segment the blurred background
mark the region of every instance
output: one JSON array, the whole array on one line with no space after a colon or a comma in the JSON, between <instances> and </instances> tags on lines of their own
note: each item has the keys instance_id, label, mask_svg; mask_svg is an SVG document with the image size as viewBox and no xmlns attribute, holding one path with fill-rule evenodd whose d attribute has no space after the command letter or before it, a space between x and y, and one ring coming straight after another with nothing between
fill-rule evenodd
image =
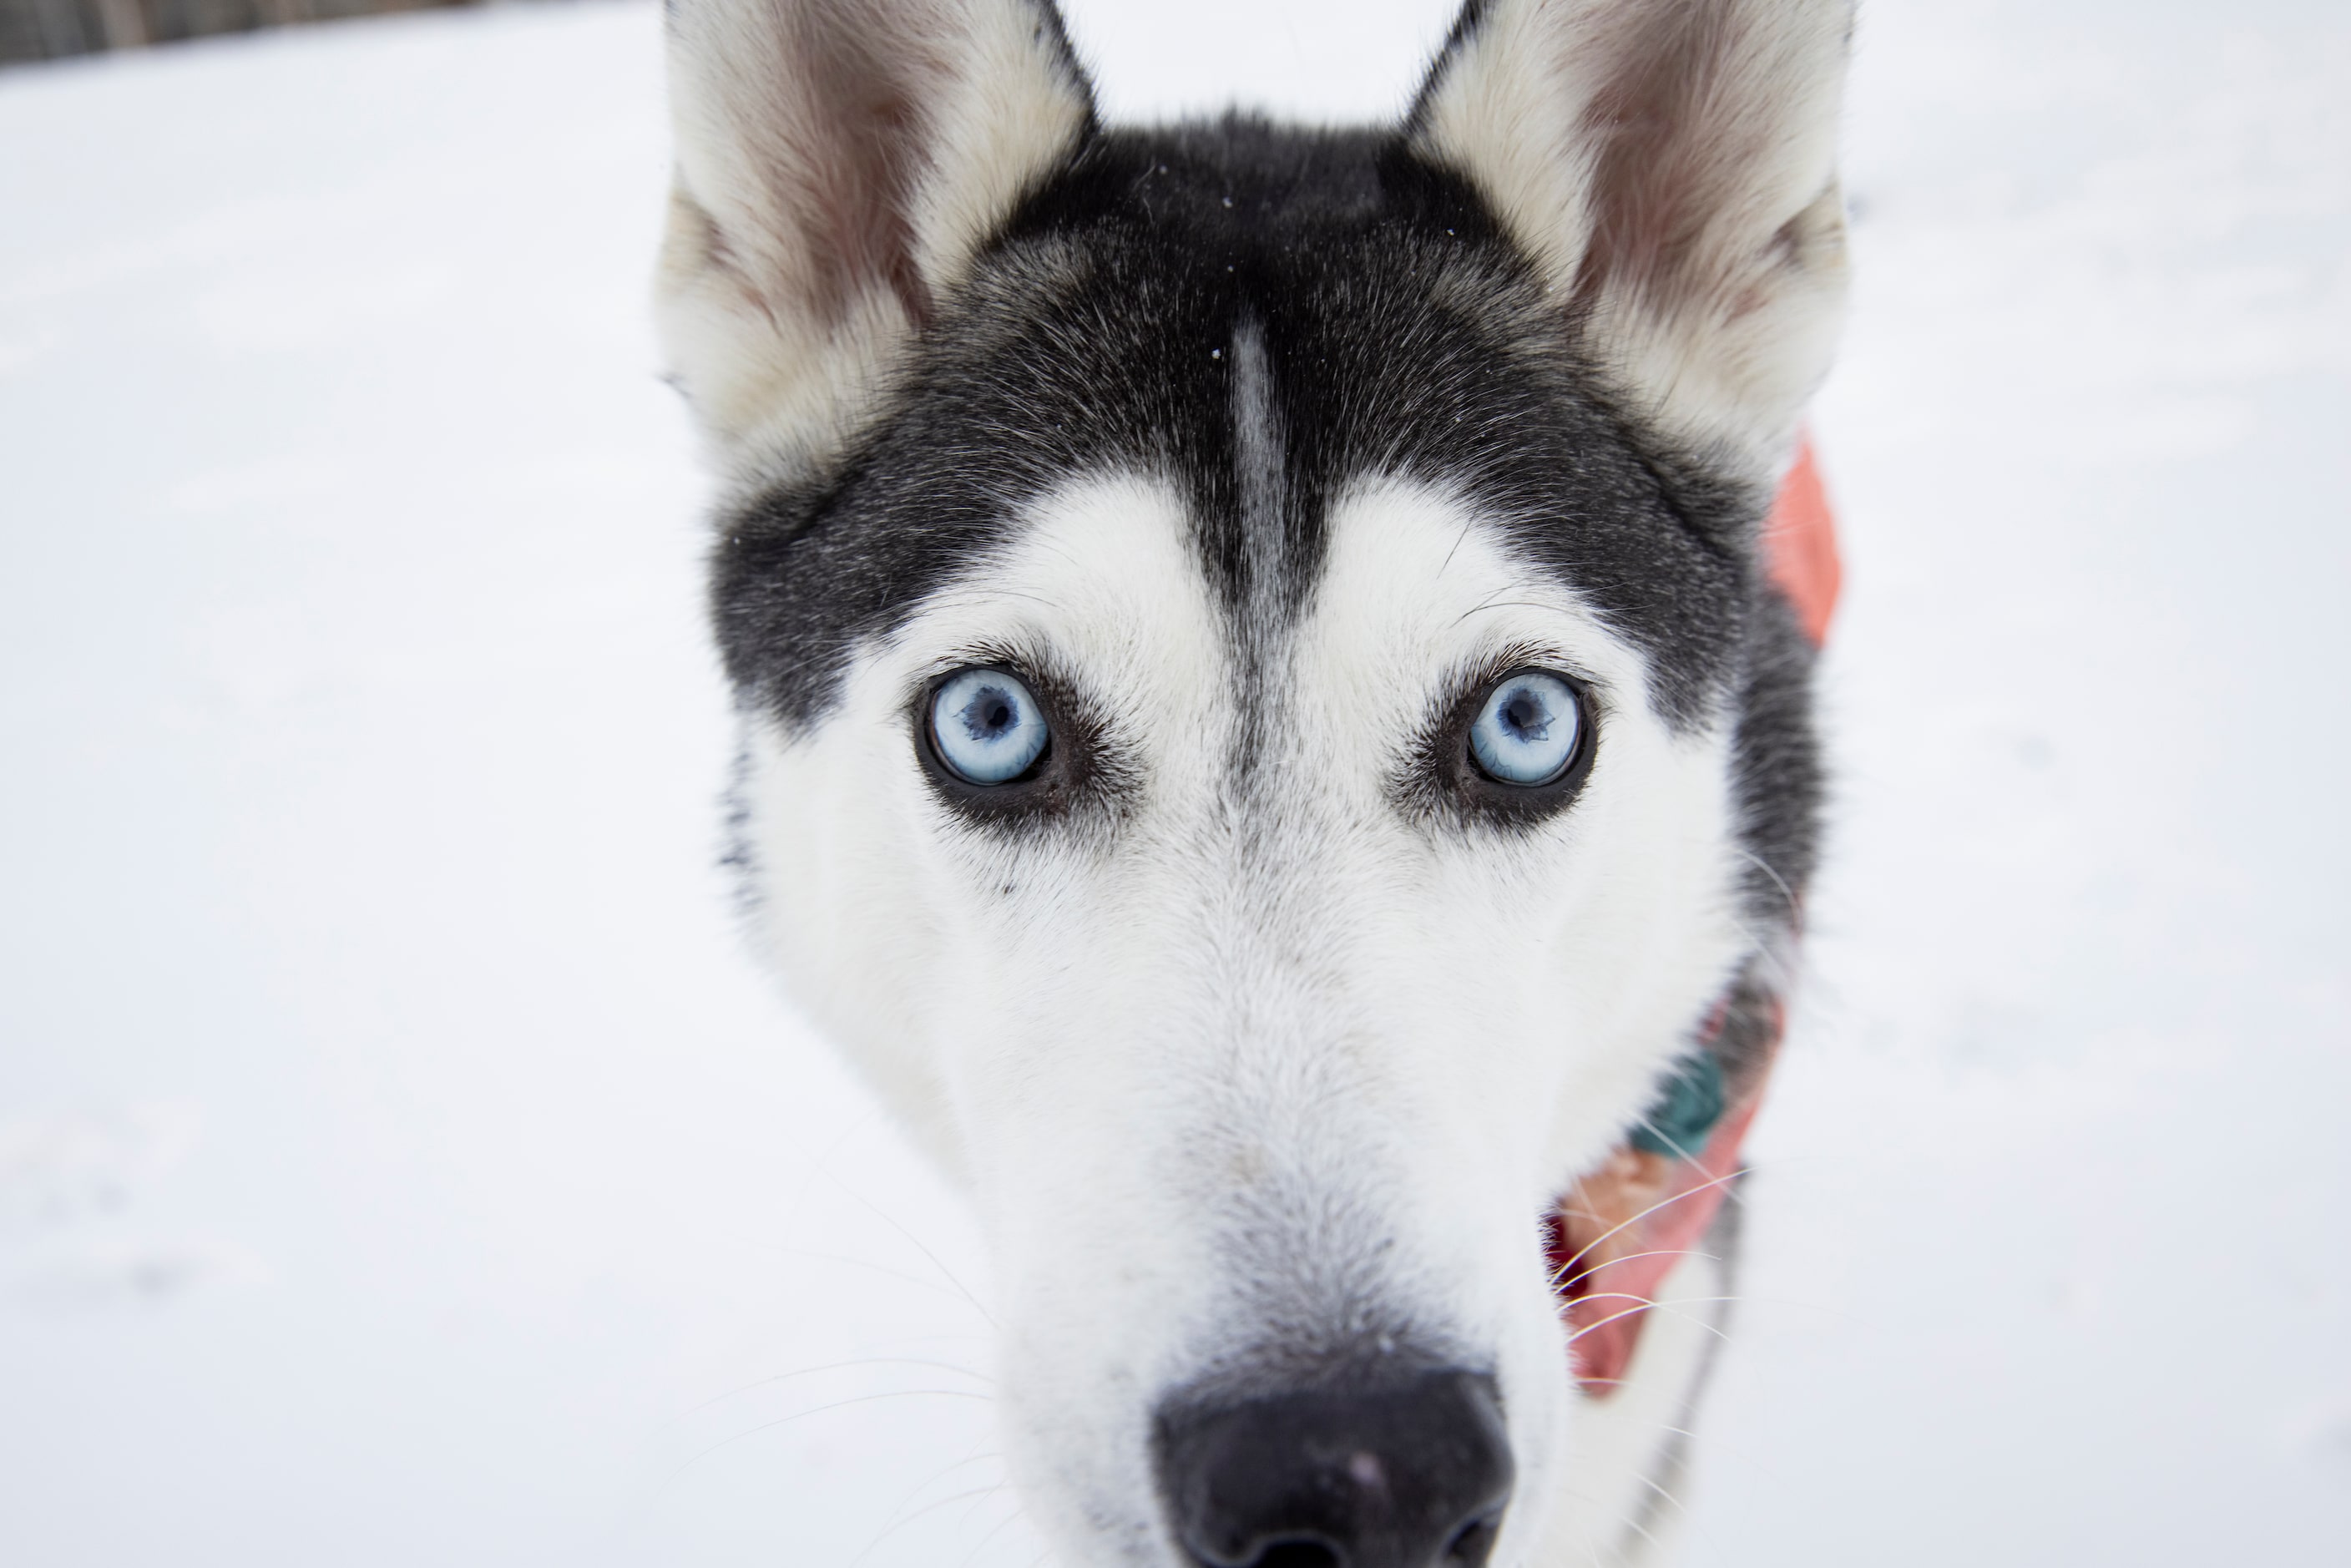
<instances>
[{"instance_id":1,"label":"blurred background","mask_svg":"<svg viewBox=\"0 0 2351 1568\"><path fill-rule=\"evenodd\" d=\"M698 597L704 482L649 342L645 291L665 174L658 15L652 0L581 0L308 23L380 5L350 0L0 0L0 1560L14 1564L791 1563L796 1568L1029 1568L1043 1558L1002 1480L988 1423L987 1273L964 1216L743 955L715 858L730 724ZM1844 353L1814 423L1844 532L1848 589L1823 676L1840 779L1795 1032L1753 1147L1746 1297L1703 1422L1683 1553L1689 1564L2331 1564L2351 1560L2351 1011L2346 776L2351 758L2351 13L2336 0L1866 0L1846 133L1858 286ZM1445 0L1076 0L1067 10L1113 114L1154 119L1249 101L1314 119L1394 113L1451 17Z\"/></svg>"},{"instance_id":2,"label":"blurred background","mask_svg":"<svg viewBox=\"0 0 2351 1568\"><path fill-rule=\"evenodd\" d=\"M0 0L0 63L61 57L104 50L136 48L166 42L307 23L437 7L466 0Z\"/></svg>"}]
</instances>

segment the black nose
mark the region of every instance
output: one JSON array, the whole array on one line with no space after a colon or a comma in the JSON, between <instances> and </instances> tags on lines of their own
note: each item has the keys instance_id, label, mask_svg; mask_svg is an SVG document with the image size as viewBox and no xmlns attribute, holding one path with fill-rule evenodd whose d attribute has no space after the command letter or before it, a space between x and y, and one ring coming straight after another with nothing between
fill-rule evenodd
<instances>
[{"instance_id":1,"label":"black nose","mask_svg":"<svg viewBox=\"0 0 2351 1568\"><path fill-rule=\"evenodd\" d=\"M1483 1375L1443 1370L1374 1389L1296 1392L1205 1406L1194 1403L1161 1412L1156 1436L1160 1481L1177 1537L1201 1568L1483 1568L1512 1487L1513 1467L1493 1379Z\"/></svg>"}]
</instances>

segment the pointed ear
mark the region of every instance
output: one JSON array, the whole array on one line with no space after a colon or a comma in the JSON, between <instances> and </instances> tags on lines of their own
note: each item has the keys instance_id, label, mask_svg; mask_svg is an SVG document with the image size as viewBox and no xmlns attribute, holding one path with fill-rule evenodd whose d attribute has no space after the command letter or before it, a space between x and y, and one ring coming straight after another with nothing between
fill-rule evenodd
<instances>
[{"instance_id":1,"label":"pointed ear","mask_svg":"<svg viewBox=\"0 0 2351 1568\"><path fill-rule=\"evenodd\" d=\"M1786 457L1802 405L1826 370L1844 294L1844 219L1834 160L1852 15L1852 0L1470 0L1407 123L1417 152L1468 176L1536 265L1593 353L1635 404L1672 438L1718 453L1761 478Z\"/></svg>"},{"instance_id":2,"label":"pointed ear","mask_svg":"<svg viewBox=\"0 0 2351 1568\"><path fill-rule=\"evenodd\" d=\"M1050 0L669 0L666 19L676 167L656 290L656 317L669 364L722 465L738 476L791 471L840 447L914 333L1022 197L1072 156L1093 126L1092 98Z\"/></svg>"}]
</instances>

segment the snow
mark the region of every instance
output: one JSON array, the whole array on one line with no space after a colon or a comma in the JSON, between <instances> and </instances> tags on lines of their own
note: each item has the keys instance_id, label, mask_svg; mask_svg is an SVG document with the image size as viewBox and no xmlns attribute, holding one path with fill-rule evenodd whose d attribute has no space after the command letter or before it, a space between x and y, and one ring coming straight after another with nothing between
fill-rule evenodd
<instances>
[{"instance_id":1,"label":"snow","mask_svg":"<svg viewBox=\"0 0 2351 1568\"><path fill-rule=\"evenodd\" d=\"M730 737L699 619L699 480L679 409L653 375L643 300L664 170L654 11L600 3L359 23L2 73L0 82L0 1559L30 1565L602 1563L1020 1568L1040 1553L1001 1481L987 1423L986 1269L960 1209L770 992L738 946L712 852ZM2351 650L2351 17L2321 0L2208 7L2161 0L1878 0L1865 17L1848 139L1859 285L1851 337L1816 424L1847 534L1848 589L1825 681L1843 779L1800 1024L1756 1145L1746 1303L1703 1424L1688 1563L2321 1563L2351 1540L2351 1275L2339 1207L2351 1186L2345 673ZM1242 97L1318 115L1371 115L1399 102L1448 16L1441 2L1276 0L1149 7L1071 6L1114 113L1165 114Z\"/></svg>"}]
</instances>

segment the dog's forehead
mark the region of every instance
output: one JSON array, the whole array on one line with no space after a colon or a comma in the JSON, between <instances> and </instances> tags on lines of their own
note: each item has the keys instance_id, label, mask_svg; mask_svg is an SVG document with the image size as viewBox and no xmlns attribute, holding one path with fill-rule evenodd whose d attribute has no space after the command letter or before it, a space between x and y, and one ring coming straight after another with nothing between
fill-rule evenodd
<instances>
[{"instance_id":1,"label":"dog's forehead","mask_svg":"<svg viewBox=\"0 0 2351 1568\"><path fill-rule=\"evenodd\" d=\"M735 513L722 534L714 584L721 642L738 684L789 723L807 721L831 701L852 646L904 626L935 595L983 576L1053 497L1103 475L1148 476L1182 517L1192 564L1234 637L1276 641L1311 606L1332 563L1332 528L1347 499L1397 484L1450 495L1485 518L1521 572L1573 592L1649 659L1653 700L1677 724L1700 714L1728 673L1748 590L1744 538L1757 498L1657 448L1615 410L1568 348L1570 331L1464 183L1413 160L1393 138L1228 124L1103 137L1028 204L930 328L888 412L841 465L773 489Z\"/></svg>"},{"instance_id":2,"label":"dog's forehead","mask_svg":"<svg viewBox=\"0 0 2351 1568\"><path fill-rule=\"evenodd\" d=\"M1626 697L1646 686L1649 668L1575 590L1517 558L1502 523L1468 493L1405 477L1369 477L1332 497L1321 564L1306 602L1262 625L1238 624L1263 616L1202 562L1196 525L1180 485L1140 468L1084 475L1030 503L979 570L950 579L898 628L891 666L918 677L996 651L1050 663L1081 682L1144 693L1165 726L1224 722L1214 716L1259 700L1272 707L1392 688L1415 704L1430 696L1431 677L1483 667L1496 655L1555 658ZM1264 690L1268 676L1285 683L1281 694Z\"/></svg>"}]
</instances>

